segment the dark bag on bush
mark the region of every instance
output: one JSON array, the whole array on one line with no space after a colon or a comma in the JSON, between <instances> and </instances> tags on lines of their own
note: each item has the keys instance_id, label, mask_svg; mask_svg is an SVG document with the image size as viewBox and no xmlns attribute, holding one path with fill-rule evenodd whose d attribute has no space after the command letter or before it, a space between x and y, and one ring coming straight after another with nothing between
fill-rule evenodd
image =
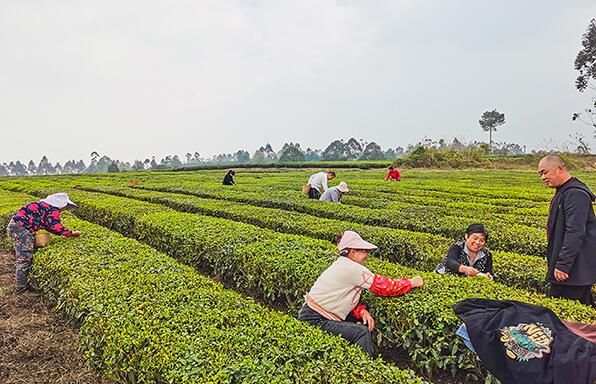
<instances>
[{"instance_id":1,"label":"dark bag on bush","mask_svg":"<svg viewBox=\"0 0 596 384\"><path fill-rule=\"evenodd\" d=\"M454 307L455 313L465 324L473 346L480 359L489 371L504 384L551 384L592 384L596 378L596 344L573 333L563 323L550 309L521 302L508 300L468 299L457 303Z\"/></svg>"}]
</instances>

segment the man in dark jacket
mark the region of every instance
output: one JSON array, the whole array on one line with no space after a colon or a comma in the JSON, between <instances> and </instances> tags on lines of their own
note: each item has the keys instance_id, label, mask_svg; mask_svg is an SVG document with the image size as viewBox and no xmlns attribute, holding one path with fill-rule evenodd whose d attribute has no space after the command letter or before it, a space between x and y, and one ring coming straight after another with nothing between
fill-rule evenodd
<instances>
[{"instance_id":1,"label":"man in dark jacket","mask_svg":"<svg viewBox=\"0 0 596 384\"><path fill-rule=\"evenodd\" d=\"M591 288L596 281L596 220L592 205L596 198L586 185L570 174L561 158L555 155L550 155L543 158L540 162L538 168L540 176L548 187L556 188L556 192L551 202L547 226L547 233L548 243L547 250L548 270L547 279L551 284L548 296L568 298L589 305L593 303Z\"/></svg>"}]
</instances>

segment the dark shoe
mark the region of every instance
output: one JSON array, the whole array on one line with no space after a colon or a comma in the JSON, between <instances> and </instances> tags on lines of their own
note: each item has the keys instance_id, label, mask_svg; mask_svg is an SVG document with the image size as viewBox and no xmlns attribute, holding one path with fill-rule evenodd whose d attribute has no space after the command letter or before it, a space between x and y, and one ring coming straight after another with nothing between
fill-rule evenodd
<instances>
[{"instance_id":1,"label":"dark shoe","mask_svg":"<svg viewBox=\"0 0 596 384\"><path fill-rule=\"evenodd\" d=\"M37 294L41 293L43 291L38 287L33 285L29 285L28 289L28 293L29 292Z\"/></svg>"},{"instance_id":2,"label":"dark shoe","mask_svg":"<svg viewBox=\"0 0 596 384\"><path fill-rule=\"evenodd\" d=\"M15 292L16 295L20 295L27 292L33 293L38 294L36 293L41 293L41 291L39 288L32 285L27 285L29 286L25 286L17 287L17 288Z\"/></svg>"},{"instance_id":3,"label":"dark shoe","mask_svg":"<svg viewBox=\"0 0 596 384\"><path fill-rule=\"evenodd\" d=\"M29 290L29 286L18 286L15 291L15 294L18 295L22 294L28 291Z\"/></svg>"}]
</instances>

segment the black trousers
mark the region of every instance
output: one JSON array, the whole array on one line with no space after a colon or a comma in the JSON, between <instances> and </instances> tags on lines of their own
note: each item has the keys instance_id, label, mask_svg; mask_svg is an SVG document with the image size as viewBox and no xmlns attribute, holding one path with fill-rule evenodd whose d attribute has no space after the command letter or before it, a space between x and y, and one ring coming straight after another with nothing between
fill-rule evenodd
<instances>
[{"instance_id":1,"label":"black trousers","mask_svg":"<svg viewBox=\"0 0 596 384\"><path fill-rule=\"evenodd\" d=\"M321 193L316 189L312 187L311 187L309 191L309 198L319 200Z\"/></svg>"},{"instance_id":2,"label":"black trousers","mask_svg":"<svg viewBox=\"0 0 596 384\"><path fill-rule=\"evenodd\" d=\"M591 291L592 285L582 286L573 286L551 283L551 285L548 294L549 297L561 298L565 298L578 301L583 304L588 305L594 305L594 303Z\"/></svg>"},{"instance_id":3,"label":"black trousers","mask_svg":"<svg viewBox=\"0 0 596 384\"><path fill-rule=\"evenodd\" d=\"M339 335L350 342L359 346L373 357L374 354L372 336L367 326L348 321L340 321L328 320L312 309L307 305L305 303L299 312L298 319L323 329L335 335Z\"/></svg>"}]
</instances>

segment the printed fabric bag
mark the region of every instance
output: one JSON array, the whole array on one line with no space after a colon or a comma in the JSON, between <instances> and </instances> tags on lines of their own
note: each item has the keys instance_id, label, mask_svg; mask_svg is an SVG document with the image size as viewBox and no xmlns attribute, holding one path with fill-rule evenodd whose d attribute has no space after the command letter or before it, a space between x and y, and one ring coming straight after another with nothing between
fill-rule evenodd
<instances>
[{"instance_id":1,"label":"printed fabric bag","mask_svg":"<svg viewBox=\"0 0 596 384\"><path fill-rule=\"evenodd\" d=\"M464 323L475 351L486 368L504 384L592 384L596 378L596 344L589 340L571 331L550 309L539 306L511 300L468 299L455 304L454 311Z\"/></svg>"}]
</instances>

